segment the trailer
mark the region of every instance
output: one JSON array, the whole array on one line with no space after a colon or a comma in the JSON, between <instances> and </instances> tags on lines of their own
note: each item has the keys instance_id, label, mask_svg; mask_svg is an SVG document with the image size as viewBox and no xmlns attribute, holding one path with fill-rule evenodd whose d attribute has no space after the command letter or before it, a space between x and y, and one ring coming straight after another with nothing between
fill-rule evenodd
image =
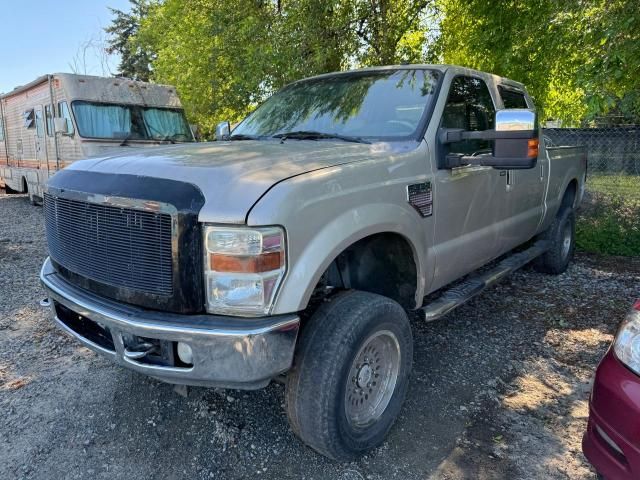
<instances>
[{"instance_id":1,"label":"trailer","mask_svg":"<svg viewBox=\"0 0 640 480\"><path fill-rule=\"evenodd\" d=\"M186 119L175 87L124 79L62 73L42 75L29 83L0 96L0 186L19 193L28 193L33 204L42 201L43 188L49 177L59 170L78 160L112 153L117 149L150 147L162 144L195 141L193 132Z\"/></svg>"}]
</instances>

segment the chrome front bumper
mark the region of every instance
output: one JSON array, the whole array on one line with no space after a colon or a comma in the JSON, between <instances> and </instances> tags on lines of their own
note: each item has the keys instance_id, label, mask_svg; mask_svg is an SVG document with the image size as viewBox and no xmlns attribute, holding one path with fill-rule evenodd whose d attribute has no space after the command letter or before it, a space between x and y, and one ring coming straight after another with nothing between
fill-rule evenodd
<instances>
[{"instance_id":1,"label":"chrome front bumper","mask_svg":"<svg viewBox=\"0 0 640 480\"><path fill-rule=\"evenodd\" d=\"M300 321L296 314L253 319L206 315L181 315L147 310L101 297L72 285L56 273L48 258L42 267L40 278L47 292L54 321L63 329L89 348L111 359L122 366L170 383L201 386L215 386L229 388L255 389L266 386L272 378L286 371L291 367ZM191 346L193 360L191 365L186 365L179 361L161 365L152 363L146 358L128 350L127 345L131 338L140 338L146 341L157 342L172 350L179 341ZM79 321L103 332L100 343L76 327Z\"/></svg>"}]
</instances>

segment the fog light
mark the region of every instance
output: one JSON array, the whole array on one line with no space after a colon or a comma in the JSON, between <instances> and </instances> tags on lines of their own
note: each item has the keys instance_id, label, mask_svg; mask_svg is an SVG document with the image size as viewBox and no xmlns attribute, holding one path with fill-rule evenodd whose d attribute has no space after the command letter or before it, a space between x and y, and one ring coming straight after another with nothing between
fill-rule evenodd
<instances>
[{"instance_id":1,"label":"fog light","mask_svg":"<svg viewBox=\"0 0 640 480\"><path fill-rule=\"evenodd\" d=\"M177 347L177 351L179 359L184 363L191 365L193 360L191 347L187 344L182 342L178 342Z\"/></svg>"}]
</instances>

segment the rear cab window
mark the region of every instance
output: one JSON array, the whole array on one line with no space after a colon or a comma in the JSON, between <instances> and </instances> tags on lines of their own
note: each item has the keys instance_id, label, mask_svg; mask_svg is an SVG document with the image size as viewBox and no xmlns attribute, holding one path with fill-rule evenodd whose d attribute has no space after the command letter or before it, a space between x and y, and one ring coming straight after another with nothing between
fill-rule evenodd
<instances>
[{"instance_id":1,"label":"rear cab window","mask_svg":"<svg viewBox=\"0 0 640 480\"><path fill-rule=\"evenodd\" d=\"M508 87L503 85L499 85L498 90L503 103L504 109L524 108L523 109L529 108L526 99L524 92L512 87Z\"/></svg>"}]
</instances>

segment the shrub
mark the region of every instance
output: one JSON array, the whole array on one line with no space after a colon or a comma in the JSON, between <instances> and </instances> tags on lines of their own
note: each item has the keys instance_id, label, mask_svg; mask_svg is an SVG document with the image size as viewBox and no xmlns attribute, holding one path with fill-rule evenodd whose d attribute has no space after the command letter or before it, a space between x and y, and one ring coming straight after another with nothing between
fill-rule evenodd
<instances>
[{"instance_id":1,"label":"shrub","mask_svg":"<svg viewBox=\"0 0 640 480\"><path fill-rule=\"evenodd\" d=\"M584 206L580 211L576 225L577 243L578 248L585 251L611 255L630 256L640 256L640 199L627 195L595 193L588 196L585 200Z\"/></svg>"}]
</instances>

